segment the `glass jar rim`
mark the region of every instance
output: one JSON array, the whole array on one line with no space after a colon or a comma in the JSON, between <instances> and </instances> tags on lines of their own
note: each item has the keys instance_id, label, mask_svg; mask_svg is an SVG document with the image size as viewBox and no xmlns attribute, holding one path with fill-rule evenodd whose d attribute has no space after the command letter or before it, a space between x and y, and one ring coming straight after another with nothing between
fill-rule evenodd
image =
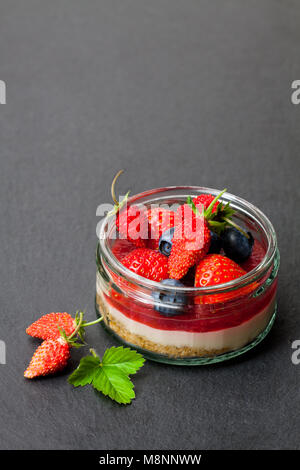
<instances>
[{"instance_id":1,"label":"glass jar rim","mask_svg":"<svg viewBox=\"0 0 300 470\"><path fill-rule=\"evenodd\" d=\"M264 257L256 267L242 276L232 281L217 285L202 287L189 287L167 286L143 277L133 272L124 266L115 256L109 247L107 243L108 238L107 233L111 233L114 219L106 215L101 224L100 234L97 249L97 258L99 255L99 249L107 267L117 275L142 288L151 290L156 289L160 285L164 291L175 292L180 292L188 294L203 295L215 293L225 293L245 286L264 276L270 268L274 259L277 249L277 243L276 234L272 224L262 211L255 206L244 199L227 192L225 192L219 200L225 202L230 201L232 206L239 205L237 212L242 212L257 223L264 232L266 237L268 246ZM128 205L136 203L141 199L152 197L164 192L174 192L178 191L195 192L199 194L211 194L216 195L221 191L211 188L196 186L170 186L164 187L156 188L139 193L128 198ZM147 201L147 203L156 203L162 198L157 198Z\"/></svg>"}]
</instances>

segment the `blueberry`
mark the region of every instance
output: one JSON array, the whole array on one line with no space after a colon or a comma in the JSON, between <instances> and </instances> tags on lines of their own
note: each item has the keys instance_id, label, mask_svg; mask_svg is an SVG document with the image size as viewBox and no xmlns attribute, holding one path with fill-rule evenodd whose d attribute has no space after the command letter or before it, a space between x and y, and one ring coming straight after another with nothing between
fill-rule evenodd
<instances>
[{"instance_id":1,"label":"blueberry","mask_svg":"<svg viewBox=\"0 0 300 470\"><path fill-rule=\"evenodd\" d=\"M210 234L211 234L211 238L210 247L208 253L212 253L219 254L221 250L222 246L222 240L215 232L211 231Z\"/></svg>"},{"instance_id":2,"label":"blueberry","mask_svg":"<svg viewBox=\"0 0 300 470\"><path fill-rule=\"evenodd\" d=\"M154 291L152 295L155 301L154 305L154 309L164 316L169 317L183 314L183 307L187 302L186 296L184 294L175 292L168 293L161 291ZM168 286L181 287L185 287L180 281L172 279L164 279L160 284Z\"/></svg>"},{"instance_id":3,"label":"blueberry","mask_svg":"<svg viewBox=\"0 0 300 470\"><path fill-rule=\"evenodd\" d=\"M169 256L171 252L172 246L172 240L174 235L175 227L172 227L164 232L161 236L159 240L159 251L166 256Z\"/></svg>"},{"instance_id":4,"label":"blueberry","mask_svg":"<svg viewBox=\"0 0 300 470\"><path fill-rule=\"evenodd\" d=\"M225 253L229 258L238 263L242 262L249 258L251 254L254 242L254 240L250 232L248 232L249 238L248 238L235 228L230 227L224 231L222 235L223 247Z\"/></svg>"}]
</instances>

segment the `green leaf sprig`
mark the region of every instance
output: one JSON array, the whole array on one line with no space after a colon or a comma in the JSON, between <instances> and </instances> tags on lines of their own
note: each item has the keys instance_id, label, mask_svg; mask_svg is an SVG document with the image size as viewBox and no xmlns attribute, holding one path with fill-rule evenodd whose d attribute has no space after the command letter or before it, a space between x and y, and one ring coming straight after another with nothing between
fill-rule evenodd
<instances>
[{"instance_id":1,"label":"green leaf sprig","mask_svg":"<svg viewBox=\"0 0 300 470\"><path fill-rule=\"evenodd\" d=\"M90 384L99 391L113 400L120 404L129 404L135 398L134 385L128 376L136 373L144 364L145 360L141 354L134 350L120 346L121 347L112 347L106 350L102 359L97 355L94 349L90 349L91 355L82 358L78 367L71 375L67 381L76 387Z\"/></svg>"}]
</instances>

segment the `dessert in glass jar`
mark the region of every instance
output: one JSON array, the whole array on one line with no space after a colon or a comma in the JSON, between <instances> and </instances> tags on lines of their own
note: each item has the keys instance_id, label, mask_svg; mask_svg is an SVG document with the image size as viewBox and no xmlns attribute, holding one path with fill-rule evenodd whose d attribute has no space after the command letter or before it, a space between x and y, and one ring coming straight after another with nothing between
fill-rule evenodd
<instances>
[{"instance_id":1,"label":"dessert in glass jar","mask_svg":"<svg viewBox=\"0 0 300 470\"><path fill-rule=\"evenodd\" d=\"M267 335L274 321L276 313L276 295L279 260L275 231L270 221L260 210L248 202L227 192L203 187L181 186L154 189L135 195L118 205L113 188L112 193L116 204L115 209L103 221L96 254L97 268L96 297L96 310L103 318L106 329L124 343L140 351L146 358L165 363L198 365L222 361L239 355L251 349Z\"/></svg>"}]
</instances>

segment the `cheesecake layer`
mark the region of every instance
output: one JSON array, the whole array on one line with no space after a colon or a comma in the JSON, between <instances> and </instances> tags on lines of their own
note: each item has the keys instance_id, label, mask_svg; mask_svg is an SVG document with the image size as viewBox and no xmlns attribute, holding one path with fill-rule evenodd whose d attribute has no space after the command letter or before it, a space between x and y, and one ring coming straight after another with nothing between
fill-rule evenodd
<instances>
[{"instance_id":1,"label":"cheesecake layer","mask_svg":"<svg viewBox=\"0 0 300 470\"><path fill-rule=\"evenodd\" d=\"M212 355L221 354L228 351L239 349L255 339L266 327L274 311L275 305L275 294L266 307L259 311L251 318L243 322L239 325L214 331L198 332L179 330L169 330L157 328L147 325L125 315L113 305L103 296L102 292L98 290L96 299L100 310L103 314L105 323L123 339L144 349L150 350L161 354L165 354L176 357L186 357Z\"/></svg>"}]
</instances>

